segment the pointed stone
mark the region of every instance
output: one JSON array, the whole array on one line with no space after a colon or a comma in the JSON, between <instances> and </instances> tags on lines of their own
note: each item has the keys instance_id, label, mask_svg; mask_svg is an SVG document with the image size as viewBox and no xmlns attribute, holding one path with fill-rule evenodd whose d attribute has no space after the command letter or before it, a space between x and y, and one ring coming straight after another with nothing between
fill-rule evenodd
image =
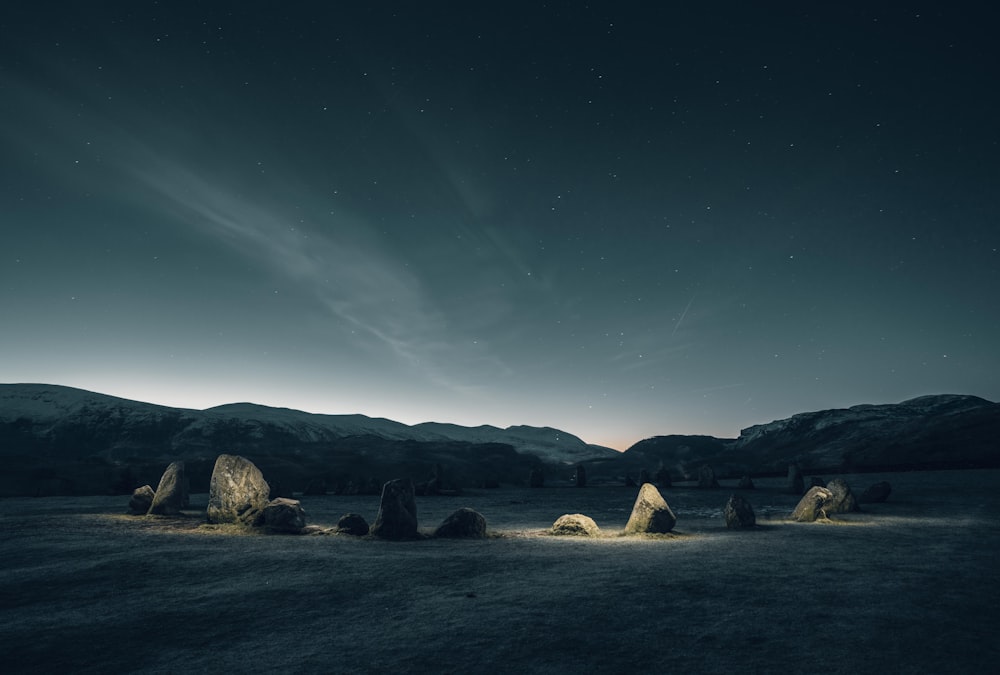
<instances>
[{"instance_id":1,"label":"pointed stone","mask_svg":"<svg viewBox=\"0 0 1000 675\"><path fill-rule=\"evenodd\" d=\"M656 487L651 482L642 485L625 528L626 534L641 533L666 533L671 531L676 523L676 517Z\"/></svg>"},{"instance_id":2,"label":"pointed stone","mask_svg":"<svg viewBox=\"0 0 1000 675\"><path fill-rule=\"evenodd\" d=\"M801 522L813 522L819 518L827 518L827 514L825 508L833 497L833 493L828 488L816 486L809 489L801 499L791 515L791 519Z\"/></svg>"},{"instance_id":3,"label":"pointed stone","mask_svg":"<svg viewBox=\"0 0 1000 675\"><path fill-rule=\"evenodd\" d=\"M148 510L149 515L178 515L185 504L186 500L185 466L183 461L177 461L169 464L162 476L155 492L155 496Z\"/></svg>"}]
</instances>

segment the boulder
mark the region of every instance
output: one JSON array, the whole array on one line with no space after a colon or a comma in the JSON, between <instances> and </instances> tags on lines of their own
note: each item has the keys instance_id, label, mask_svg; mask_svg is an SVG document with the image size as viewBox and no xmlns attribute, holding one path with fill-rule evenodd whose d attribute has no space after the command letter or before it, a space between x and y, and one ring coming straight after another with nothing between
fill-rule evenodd
<instances>
[{"instance_id":1,"label":"boulder","mask_svg":"<svg viewBox=\"0 0 1000 675\"><path fill-rule=\"evenodd\" d=\"M586 515L580 514L566 514L559 517L552 526L551 534L565 536L579 536L596 537L600 535L600 530L595 521Z\"/></svg>"},{"instance_id":2,"label":"boulder","mask_svg":"<svg viewBox=\"0 0 1000 675\"><path fill-rule=\"evenodd\" d=\"M756 523L755 514L752 507L749 502L739 495L731 494L723 509L723 513L726 523L727 528L732 529L742 529L754 527Z\"/></svg>"},{"instance_id":3,"label":"boulder","mask_svg":"<svg viewBox=\"0 0 1000 675\"><path fill-rule=\"evenodd\" d=\"M710 465L705 464L700 467L698 477L698 486L701 488L719 488L719 484L716 478L714 470Z\"/></svg>"},{"instance_id":4,"label":"boulder","mask_svg":"<svg viewBox=\"0 0 1000 675\"><path fill-rule=\"evenodd\" d=\"M268 503L270 490L259 469L250 461L240 456L224 454L217 458L210 481L207 519L208 523L234 523L250 525L258 525L263 523L263 512Z\"/></svg>"},{"instance_id":5,"label":"boulder","mask_svg":"<svg viewBox=\"0 0 1000 675\"><path fill-rule=\"evenodd\" d=\"M810 488L800 500L793 512L791 516L792 519L800 522L812 522L820 518L827 518L825 507L833 497L833 493L828 488L816 486Z\"/></svg>"},{"instance_id":6,"label":"boulder","mask_svg":"<svg viewBox=\"0 0 1000 675\"><path fill-rule=\"evenodd\" d=\"M155 494L151 486L147 484L135 489L129 501L129 513L132 515L144 515L148 513L150 506L154 500Z\"/></svg>"},{"instance_id":7,"label":"boulder","mask_svg":"<svg viewBox=\"0 0 1000 675\"><path fill-rule=\"evenodd\" d=\"M335 529L338 533L356 536L364 536L368 534L370 529L369 525L365 519L360 515L355 513L349 513L344 515L339 519Z\"/></svg>"},{"instance_id":8,"label":"boulder","mask_svg":"<svg viewBox=\"0 0 1000 675\"><path fill-rule=\"evenodd\" d=\"M825 510L829 514L855 512L860 510L857 501L852 492L848 484L842 478L834 478L828 482L826 486L833 496L829 503L824 506Z\"/></svg>"},{"instance_id":9,"label":"boulder","mask_svg":"<svg viewBox=\"0 0 1000 675\"><path fill-rule=\"evenodd\" d=\"M306 526L305 513L299 500L278 497L268 502L263 511L264 524L268 530L275 532L299 534Z\"/></svg>"},{"instance_id":10,"label":"boulder","mask_svg":"<svg viewBox=\"0 0 1000 675\"><path fill-rule=\"evenodd\" d=\"M434 532L434 537L457 538L486 538L486 520L482 515L470 508L460 508L445 519Z\"/></svg>"},{"instance_id":11,"label":"boulder","mask_svg":"<svg viewBox=\"0 0 1000 675\"><path fill-rule=\"evenodd\" d=\"M754 484L750 475L745 473L741 478L738 484L738 489L745 490L754 489Z\"/></svg>"},{"instance_id":12,"label":"boulder","mask_svg":"<svg viewBox=\"0 0 1000 675\"><path fill-rule=\"evenodd\" d=\"M581 464L576 467L575 474L575 486L581 488L586 486L587 480L585 467Z\"/></svg>"},{"instance_id":13,"label":"boulder","mask_svg":"<svg viewBox=\"0 0 1000 675\"><path fill-rule=\"evenodd\" d=\"M790 494L802 495L804 490L804 480L800 470L796 464L789 464L785 491Z\"/></svg>"},{"instance_id":14,"label":"boulder","mask_svg":"<svg viewBox=\"0 0 1000 675\"><path fill-rule=\"evenodd\" d=\"M177 515L185 505L186 499L185 465L183 461L177 461L170 464L163 473L148 511L152 515Z\"/></svg>"},{"instance_id":15,"label":"boulder","mask_svg":"<svg viewBox=\"0 0 1000 675\"><path fill-rule=\"evenodd\" d=\"M536 467L531 469L528 480L530 488L540 488L544 487L544 474L542 470Z\"/></svg>"},{"instance_id":16,"label":"boulder","mask_svg":"<svg viewBox=\"0 0 1000 675\"><path fill-rule=\"evenodd\" d=\"M881 481L870 486L863 491L858 500L861 503L881 503L886 501L892 491L890 483L886 481Z\"/></svg>"},{"instance_id":17,"label":"boulder","mask_svg":"<svg viewBox=\"0 0 1000 675\"><path fill-rule=\"evenodd\" d=\"M398 479L387 482L383 486L379 508L376 518L370 530L370 534L382 538L394 540L416 538L418 534L418 526L415 499L414 485L410 479Z\"/></svg>"},{"instance_id":18,"label":"boulder","mask_svg":"<svg viewBox=\"0 0 1000 675\"><path fill-rule=\"evenodd\" d=\"M644 533L666 533L671 531L676 523L676 517L673 513L656 487L651 483L646 483L641 486L625 529L625 534Z\"/></svg>"}]
</instances>

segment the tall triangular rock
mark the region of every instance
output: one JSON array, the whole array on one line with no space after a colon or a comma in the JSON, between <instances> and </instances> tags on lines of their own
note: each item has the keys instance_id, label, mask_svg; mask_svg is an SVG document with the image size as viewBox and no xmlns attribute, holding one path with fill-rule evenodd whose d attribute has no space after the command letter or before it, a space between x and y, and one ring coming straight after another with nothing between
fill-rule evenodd
<instances>
[{"instance_id":1,"label":"tall triangular rock","mask_svg":"<svg viewBox=\"0 0 1000 675\"><path fill-rule=\"evenodd\" d=\"M157 488L152 502L148 510L149 515L176 515L184 508L186 500L186 493L185 466L183 461L177 461L169 464L162 476Z\"/></svg>"},{"instance_id":2,"label":"tall triangular rock","mask_svg":"<svg viewBox=\"0 0 1000 675\"><path fill-rule=\"evenodd\" d=\"M645 483L641 487L625 529L625 534L642 533L666 533L671 531L676 523L676 517L656 487L651 483Z\"/></svg>"}]
</instances>

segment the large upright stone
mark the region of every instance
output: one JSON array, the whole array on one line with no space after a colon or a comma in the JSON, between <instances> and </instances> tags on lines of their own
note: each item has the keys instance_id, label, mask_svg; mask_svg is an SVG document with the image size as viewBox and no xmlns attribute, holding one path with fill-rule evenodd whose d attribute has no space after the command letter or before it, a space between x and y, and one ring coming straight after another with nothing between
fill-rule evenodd
<instances>
[{"instance_id":1,"label":"large upright stone","mask_svg":"<svg viewBox=\"0 0 1000 675\"><path fill-rule=\"evenodd\" d=\"M644 533L666 533L671 531L676 523L676 517L671 510L656 487L651 483L646 483L641 486L625 529L625 534Z\"/></svg>"},{"instance_id":2,"label":"large upright stone","mask_svg":"<svg viewBox=\"0 0 1000 675\"><path fill-rule=\"evenodd\" d=\"M382 491L378 513L370 531L373 536L395 540L416 538L418 534L418 526L414 485L410 479L395 479L384 484Z\"/></svg>"},{"instance_id":3,"label":"large upright stone","mask_svg":"<svg viewBox=\"0 0 1000 675\"><path fill-rule=\"evenodd\" d=\"M794 494L799 495L803 494L804 488L804 479L800 470L796 464L789 464L787 476L787 481L785 490L790 494Z\"/></svg>"},{"instance_id":4,"label":"large upright stone","mask_svg":"<svg viewBox=\"0 0 1000 675\"><path fill-rule=\"evenodd\" d=\"M732 529L743 529L755 527L756 521L755 514L752 507L748 501L741 496L734 493L730 495L728 500L724 507L723 512L727 528Z\"/></svg>"},{"instance_id":5,"label":"large upright stone","mask_svg":"<svg viewBox=\"0 0 1000 675\"><path fill-rule=\"evenodd\" d=\"M828 482L826 486L833 495L830 501L825 507L827 514L856 512L860 510L856 499L846 481L841 478L834 478Z\"/></svg>"},{"instance_id":6,"label":"large upright stone","mask_svg":"<svg viewBox=\"0 0 1000 675\"><path fill-rule=\"evenodd\" d=\"M177 461L170 464L163 473L148 511L149 515L177 515L185 505L186 496L185 466L183 461Z\"/></svg>"},{"instance_id":7,"label":"large upright stone","mask_svg":"<svg viewBox=\"0 0 1000 675\"><path fill-rule=\"evenodd\" d=\"M133 515L146 515L155 497L155 493L150 485L144 485L135 489L129 501L129 513Z\"/></svg>"},{"instance_id":8,"label":"large upright stone","mask_svg":"<svg viewBox=\"0 0 1000 675\"><path fill-rule=\"evenodd\" d=\"M825 508L833 497L833 493L828 488L816 486L809 489L809 491L802 497L792 513L792 519L801 522L813 522L819 518L826 518L827 514Z\"/></svg>"},{"instance_id":9,"label":"large upright stone","mask_svg":"<svg viewBox=\"0 0 1000 675\"><path fill-rule=\"evenodd\" d=\"M234 523L250 525L262 524L264 508L268 505L270 489L258 468L250 461L240 456L223 454L217 458L210 482L209 500L207 510L207 519L209 523Z\"/></svg>"}]
</instances>

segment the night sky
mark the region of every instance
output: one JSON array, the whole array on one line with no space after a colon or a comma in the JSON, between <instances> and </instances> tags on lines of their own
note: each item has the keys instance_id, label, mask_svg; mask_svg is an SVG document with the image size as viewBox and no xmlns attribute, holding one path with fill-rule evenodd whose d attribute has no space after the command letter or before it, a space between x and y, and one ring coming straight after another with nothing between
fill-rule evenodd
<instances>
[{"instance_id":1,"label":"night sky","mask_svg":"<svg viewBox=\"0 0 1000 675\"><path fill-rule=\"evenodd\" d=\"M1000 191L997 18L988 3L877 3L381 2L377 3L133 2L6 2L0 10L0 381L60 384L189 409L242 401L328 413L359 413L406 422L553 426L619 450L647 436L678 433L736 436L741 428L809 410L898 401L928 393L965 393L1000 400Z\"/></svg>"}]
</instances>

